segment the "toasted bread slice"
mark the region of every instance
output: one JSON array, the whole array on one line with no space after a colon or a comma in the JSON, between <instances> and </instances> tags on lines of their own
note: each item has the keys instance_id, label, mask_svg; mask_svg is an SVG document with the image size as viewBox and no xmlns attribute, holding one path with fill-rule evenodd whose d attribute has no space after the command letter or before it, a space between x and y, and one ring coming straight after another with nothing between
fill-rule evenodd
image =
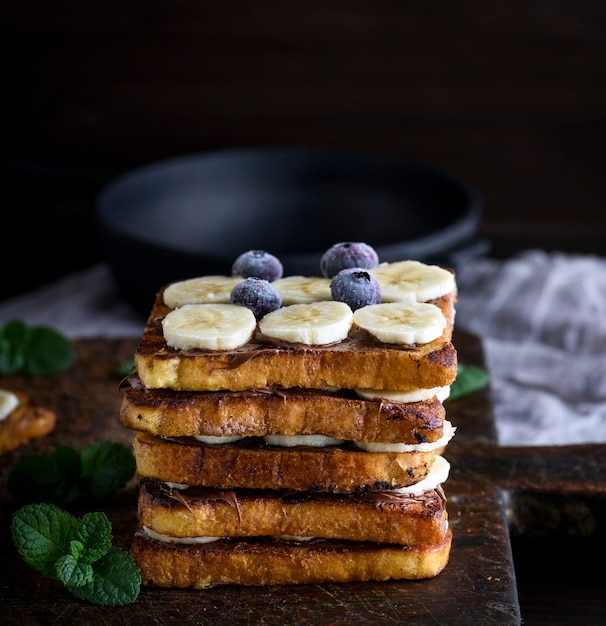
<instances>
[{"instance_id":1,"label":"toasted bread slice","mask_svg":"<svg viewBox=\"0 0 606 626\"><path fill-rule=\"evenodd\" d=\"M56 425L56 416L55 412L44 406L24 392L19 390L11 390L19 398L19 404L5 419L0 421L0 455L26 444L33 440L41 438L53 431Z\"/></svg>"},{"instance_id":2,"label":"toasted bread slice","mask_svg":"<svg viewBox=\"0 0 606 626\"><path fill-rule=\"evenodd\" d=\"M271 446L256 438L241 442L209 446L192 438L162 438L139 432L135 435L133 444L139 476L155 478L168 482L221 488L286 489L342 493L376 491L410 486L424 479L430 470L436 455L436 451L414 452L368 452L350 445L315 448L305 446L285 447Z\"/></svg>"},{"instance_id":3,"label":"toasted bread slice","mask_svg":"<svg viewBox=\"0 0 606 626\"><path fill-rule=\"evenodd\" d=\"M142 531L136 533L129 552L141 570L142 582L147 586L203 589L220 585L241 585L258 586L291 584L336 583L433 578L448 564L453 534L449 529L442 543L409 546L404 545L317 539L303 542L274 539L227 539L200 545L166 543L151 539Z\"/></svg>"},{"instance_id":4,"label":"toasted bread slice","mask_svg":"<svg viewBox=\"0 0 606 626\"><path fill-rule=\"evenodd\" d=\"M164 339L161 324L163 318L170 310L163 302L163 288L159 291L135 354L135 366L143 385L148 388L166 388L191 391L242 390L275 386L309 388L317 389L326 387L406 390L447 386L455 380L457 368L457 353L451 341L453 327L455 292L432 301L444 314L448 324L440 338L422 345L401 345L381 343L367 334L353 330L346 339L338 343L321 346L277 343L257 333L250 342L239 348L230 351L180 350L169 347Z\"/></svg>"},{"instance_id":5,"label":"toasted bread slice","mask_svg":"<svg viewBox=\"0 0 606 626\"><path fill-rule=\"evenodd\" d=\"M140 524L159 534L182 538L206 536L213 537L290 536L416 545L443 542L448 528L446 501L441 485L418 495L406 495L390 492L359 494L339 494L261 490L221 490L204 487L189 487L185 489L176 489L163 482L151 479L141 479L138 506Z\"/></svg>"},{"instance_id":6,"label":"toasted bread slice","mask_svg":"<svg viewBox=\"0 0 606 626\"><path fill-rule=\"evenodd\" d=\"M141 385L138 377L130 377L124 391L120 412L121 423L131 429L163 436L262 436L268 434L290 435L321 434L331 437L355 441L416 444L436 441L442 436L445 412L443 404L435 397L430 400L408 403L362 399L350 390L338 391L272 388L234 392L179 392L164 389L148 390Z\"/></svg>"}]
</instances>

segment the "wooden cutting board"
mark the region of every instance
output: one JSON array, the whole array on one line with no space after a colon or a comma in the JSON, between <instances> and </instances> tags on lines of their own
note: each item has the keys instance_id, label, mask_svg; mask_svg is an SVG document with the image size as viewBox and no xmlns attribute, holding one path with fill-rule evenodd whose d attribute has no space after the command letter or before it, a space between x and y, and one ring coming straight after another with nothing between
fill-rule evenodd
<instances>
[{"instance_id":1,"label":"wooden cutting board","mask_svg":"<svg viewBox=\"0 0 606 626\"><path fill-rule=\"evenodd\" d=\"M425 624L519 624L521 620L509 536L509 524L516 521L516 512L512 507L511 493L538 494L551 491L575 495L603 490L606 463L603 446L576 446L572 455L569 448L498 448L488 389L447 404L447 416L458 429L445 454L451 464L451 475L444 486L454 538L450 561L444 571L434 579L419 581L282 586L259 588L219 587L202 591L142 589L137 602L121 608L99 607L77 600L58 583L44 578L24 563L16 552L9 531L11 515L20 505L7 493L6 484L10 467L25 456L53 449L61 443L80 449L102 439L130 444L134 435L120 424L118 416L120 401L118 366L132 357L137 341L125 340L77 340L77 363L67 374L34 379L19 375L1 377L0 386L23 389L58 412L57 429L47 437L0 457L1 504L0 567L0 599L7 624L140 624L144 623L215 624L219 623L308 624L390 623ZM90 510L104 511L112 522L115 544L128 549L136 524L137 491L134 479L127 487L91 509L70 511L78 516ZM481 344L474 336L458 332L454 340L462 363L484 366Z\"/></svg>"}]
</instances>

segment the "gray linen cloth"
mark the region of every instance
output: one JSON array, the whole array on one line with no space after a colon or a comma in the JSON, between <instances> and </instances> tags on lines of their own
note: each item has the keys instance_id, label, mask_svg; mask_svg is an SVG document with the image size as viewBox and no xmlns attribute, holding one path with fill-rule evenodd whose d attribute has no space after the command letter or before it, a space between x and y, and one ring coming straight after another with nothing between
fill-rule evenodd
<instances>
[{"instance_id":1,"label":"gray linen cloth","mask_svg":"<svg viewBox=\"0 0 606 626\"><path fill-rule=\"evenodd\" d=\"M504 261L477 259L466 264L457 272L460 294L456 322L457 327L473 332L482 338L491 384L499 443L503 445L563 445L606 441L606 259L593 256L569 255L530 250L510 260Z\"/></svg>"},{"instance_id":2,"label":"gray linen cloth","mask_svg":"<svg viewBox=\"0 0 606 626\"><path fill-rule=\"evenodd\" d=\"M557 445L606 442L606 259L593 256L570 255L530 250L506 261L483 258L468 260L458 268L459 301L457 305L456 326L481 337L489 373L499 443L504 446ZM145 320L121 299L108 265L98 264L31 292L0 303L0 325L17 317L33 325L50 325L71 338L140 337Z\"/></svg>"}]
</instances>

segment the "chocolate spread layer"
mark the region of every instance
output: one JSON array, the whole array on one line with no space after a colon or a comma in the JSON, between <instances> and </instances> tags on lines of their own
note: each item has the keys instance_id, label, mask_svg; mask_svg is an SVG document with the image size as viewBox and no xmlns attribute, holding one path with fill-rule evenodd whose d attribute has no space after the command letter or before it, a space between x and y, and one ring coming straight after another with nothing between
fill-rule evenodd
<instances>
[{"instance_id":1,"label":"chocolate spread layer","mask_svg":"<svg viewBox=\"0 0 606 626\"><path fill-rule=\"evenodd\" d=\"M153 499L163 503L167 508L171 508L171 501L177 506L193 507L198 502L224 502L238 511L238 503L248 500L280 499L285 505L294 505L317 502L365 503L373 507L381 508L385 506L403 506L421 503L427 511L444 507L446 500L442 485L419 494L403 494L388 490L365 493L340 494L323 492L303 492L288 490L250 489L221 489L203 486L189 486L184 489L177 489L160 480L149 478L142 478L140 482L141 488Z\"/></svg>"}]
</instances>

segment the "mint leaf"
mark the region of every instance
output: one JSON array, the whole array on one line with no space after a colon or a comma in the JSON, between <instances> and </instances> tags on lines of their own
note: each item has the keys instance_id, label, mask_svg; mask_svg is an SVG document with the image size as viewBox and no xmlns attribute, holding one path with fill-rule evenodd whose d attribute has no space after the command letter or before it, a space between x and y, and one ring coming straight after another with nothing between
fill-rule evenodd
<instances>
[{"instance_id":1,"label":"mint leaf","mask_svg":"<svg viewBox=\"0 0 606 626\"><path fill-rule=\"evenodd\" d=\"M125 485L134 476L136 468L135 459L131 449L125 445L108 441L101 441L90 446L79 452L68 446L59 446L53 451L27 457L12 467L8 476L7 487L10 494L18 500L24 502L51 502L57 504L69 504L81 499L105 497Z\"/></svg>"},{"instance_id":2,"label":"mint leaf","mask_svg":"<svg viewBox=\"0 0 606 626\"><path fill-rule=\"evenodd\" d=\"M54 564L60 557L69 552L70 538L75 534L76 519L52 504L31 504L20 509L13 515L11 523L11 535L17 550L27 564L39 572L53 579L58 579Z\"/></svg>"},{"instance_id":3,"label":"mint leaf","mask_svg":"<svg viewBox=\"0 0 606 626\"><path fill-rule=\"evenodd\" d=\"M135 362L134 364L134 358L120 364L116 369L115 372L118 377L123 378L131 375L136 373Z\"/></svg>"},{"instance_id":4,"label":"mint leaf","mask_svg":"<svg viewBox=\"0 0 606 626\"><path fill-rule=\"evenodd\" d=\"M88 513L80 520L52 504L29 504L15 512L11 521L11 535L17 551L28 564L39 572L55 580L61 581L72 594L79 598L104 606L119 606L133 602L138 596L141 584L140 571L129 553L111 544L112 535L110 522L104 513Z\"/></svg>"},{"instance_id":5,"label":"mint leaf","mask_svg":"<svg viewBox=\"0 0 606 626\"><path fill-rule=\"evenodd\" d=\"M24 502L53 502L57 504L75 502L81 495L81 490L79 484L81 473L81 458L79 453L71 447L62 445L52 451L29 456L13 466L9 473L7 484L8 491L17 499Z\"/></svg>"},{"instance_id":6,"label":"mint leaf","mask_svg":"<svg viewBox=\"0 0 606 626\"><path fill-rule=\"evenodd\" d=\"M50 375L65 370L71 366L76 358L73 346L62 334L48 327L39 326L32 329L26 355L25 372L31 375Z\"/></svg>"},{"instance_id":7,"label":"mint leaf","mask_svg":"<svg viewBox=\"0 0 606 626\"><path fill-rule=\"evenodd\" d=\"M9 374L21 371L25 368L26 360L26 350L29 340L29 329L23 321L19 320L14 320L1 327L0 325L0 373Z\"/></svg>"},{"instance_id":8,"label":"mint leaf","mask_svg":"<svg viewBox=\"0 0 606 626\"><path fill-rule=\"evenodd\" d=\"M468 395L484 388L489 384L489 376L486 370L476 366L466 365L459 362L456 379L451 386L450 393L446 401L451 401Z\"/></svg>"},{"instance_id":9,"label":"mint leaf","mask_svg":"<svg viewBox=\"0 0 606 626\"><path fill-rule=\"evenodd\" d=\"M106 555L93 564L93 579L85 585L69 585L68 589L74 596L98 605L114 607L120 606L134 602L139 595L141 583L140 570L129 553L113 545Z\"/></svg>"},{"instance_id":10,"label":"mint leaf","mask_svg":"<svg viewBox=\"0 0 606 626\"><path fill-rule=\"evenodd\" d=\"M90 563L79 561L77 557L71 554L67 554L60 556L55 565L57 579L64 583L68 587L75 587L84 585L88 583L92 582L94 575L93 568Z\"/></svg>"},{"instance_id":11,"label":"mint leaf","mask_svg":"<svg viewBox=\"0 0 606 626\"><path fill-rule=\"evenodd\" d=\"M71 366L75 360L75 352L72 343L58 331L45 326L29 326L20 319L10 321L0 328L0 373L7 374L22 372L32 375L47 375L60 372Z\"/></svg>"},{"instance_id":12,"label":"mint leaf","mask_svg":"<svg viewBox=\"0 0 606 626\"><path fill-rule=\"evenodd\" d=\"M105 514L101 513L87 513L82 519L76 530L76 537L79 539L72 544L79 544L79 549L77 553L72 550L72 554L77 557L82 561L89 563L93 563L106 554L111 545L112 539L112 531L111 524Z\"/></svg>"},{"instance_id":13,"label":"mint leaf","mask_svg":"<svg viewBox=\"0 0 606 626\"><path fill-rule=\"evenodd\" d=\"M84 491L93 498L101 498L124 486L134 475L136 468L136 462L131 449L121 444L104 441L93 444L81 452L82 470L82 478L85 484Z\"/></svg>"}]
</instances>

